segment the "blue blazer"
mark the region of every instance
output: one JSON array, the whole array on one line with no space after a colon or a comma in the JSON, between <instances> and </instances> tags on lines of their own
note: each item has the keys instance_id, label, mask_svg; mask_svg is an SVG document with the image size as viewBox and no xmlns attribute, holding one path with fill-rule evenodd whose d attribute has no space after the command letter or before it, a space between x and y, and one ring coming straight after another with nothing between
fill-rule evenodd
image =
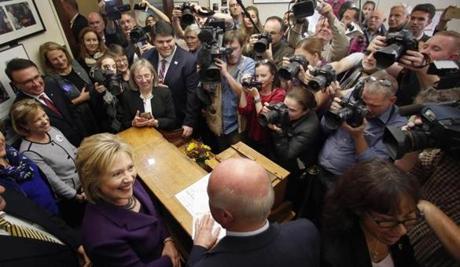
<instances>
[{"instance_id":1,"label":"blue blazer","mask_svg":"<svg viewBox=\"0 0 460 267\"><path fill-rule=\"evenodd\" d=\"M85 250L95 266L149 266L166 267L172 266L171 260L166 256L161 256L164 239L169 236L166 229L149 196L138 180L134 185L134 194L141 203L141 212L137 213L102 201L95 204L88 203L86 208L82 226L82 239Z\"/></svg>"},{"instance_id":2,"label":"blue blazer","mask_svg":"<svg viewBox=\"0 0 460 267\"><path fill-rule=\"evenodd\" d=\"M187 265L191 267L212 267L216 266L223 267L297 267L315 267L319 266L320 254L320 240L318 231L313 224L305 219L300 219L284 224L270 224L269 229L255 236L244 237L226 236L212 249L207 251L202 247L198 246L194 246L191 252Z\"/></svg>"},{"instance_id":3,"label":"blue blazer","mask_svg":"<svg viewBox=\"0 0 460 267\"><path fill-rule=\"evenodd\" d=\"M175 108L177 127L184 125L190 126L194 127L200 113L200 103L197 97L196 92L199 81L199 76L196 68L197 64L196 57L176 45L176 50L170 64L164 80L165 85L167 85L171 91ZM156 49L151 49L143 54L142 57L143 57L151 62L155 69L157 68L159 60L159 55Z\"/></svg>"}]
</instances>

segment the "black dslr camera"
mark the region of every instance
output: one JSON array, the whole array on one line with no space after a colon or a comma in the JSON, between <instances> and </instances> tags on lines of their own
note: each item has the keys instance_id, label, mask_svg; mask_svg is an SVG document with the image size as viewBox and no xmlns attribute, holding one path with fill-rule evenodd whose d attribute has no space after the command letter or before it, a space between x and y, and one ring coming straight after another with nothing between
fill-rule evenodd
<instances>
[{"instance_id":1,"label":"black dslr camera","mask_svg":"<svg viewBox=\"0 0 460 267\"><path fill-rule=\"evenodd\" d=\"M316 0L298 0L292 7L292 11L295 17L295 18L300 19L313 15L317 5Z\"/></svg>"},{"instance_id":2,"label":"black dslr camera","mask_svg":"<svg viewBox=\"0 0 460 267\"><path fill-rule=\"evenodd\" d=\"M122 76L113 72L109 70L102 70L98 68L91 72L91 76L94 82L96 82L100 84L103 84L112 95L117 96L121 94L122 92Z\"/></svg>"},{"instance_id":3,"label":"black dslr camera","mask_svg":"<svg viewBox=\"0 0 460 267\"><path fill-rule=\"evenodd\" d=\"M262 84L262 83L256 80L254 75L247 75L241 79L241 83L244 88L251 88L255 87L257 90L261 90Z\"/></svg>"},{"instance_id":4,"label":"black dslr camera","mask_svg":"<svg viewBox=\"0 0 460 267\"><path fill-rule=\"evenodd\" d=\"M380 49L375 52L373 56L376 60L378 67L384 69L389 67L397 61L398 61L401 56L404 55L407 50L418 50L418 43L410 31L406 29L402 29L401 31L397 32L391 32L387 33L386 38L386 42L387 46Z\"/></svg>"},{"instance_id":5,"label":"black dslr camera","mask_svg":"<svg viewBox=\"0 0 460 267\"><path fill-rule=\"evenodd\" d=\"M341 105L342 107L341 109L334 111L330 110L326 112L324 116L325 122L325 128L329 130L337 130L341 126L343 122L347 122L351 127L359 127L362 123L368 112L367 108L361 97L362 91L364 86L364 82L360 82L355 88L348 99L342 99Z\"/></svg>"},{"instance_id":6,"label":"black dslr camera","mask_svg":"<svg viewBox=\"0 0 460 267\"><path fill-rule=\"evenodd\" d=\"M270 33L268 33L264 32L264 33L259 34L258 39L254 44L254 51L258 53L263 53L268 49L269 45L272 41L272 39Z\"/></svg>"},{"instance_id":7,"label":"black dslr camera","mask_svg":"<svg viewBox=\"0 0 460 267\"><path fill-rule=\"evenodd\" d=\"M129 11L131 8L129 4L119 5L117 5L117 1L112 0L106 1L108 0L105 0L105 12L108 19L113 20L118 20L121 18L121 14L124 12Z\"/></svg>"},{"instance_id":8,"label":"black dslr camera","mask_svg":"<svg viewBox=\"0 0 460 267\"><path fill-rule=\"evenodd\" d=\"M278 103L276 104L272 104L266 107L271 111L265 113L261 113L258 118L258 121L261 126L266 127L268 124L272 124L280 126L280 128L284 128L288 125L290 120L289 118L289 114L287 106L283 103Z\"/></svg>"},{"instance_id":9,"label":"black dslr camera","mask_svg":"<svg viewBox=\"0 0 460 267\"><path fill-rule=\"evenodd\" d=\"M190 2L184 2L180 7L181 13L182 11L181 22L186 25L190 25L194 23L195 22L194 11L193 7L192 7Z\"/></svg>"},{"instance_id":10,"label":"black dslr camera","mask_svg":"<svg viewBox=\"0 0 460 267\"><path fill-rule=\"evenodd\" d=\"M311 73L311 75L315 77L309 81L308 85L312 90L317 91L321 89L323 89L330 85L333 81L336 81L337 77L335 70L333 69L331 65L325 65L321 67L314 69Z\"/></svg>"},{"instance_id":11,"label":"black dslr camera","mask_svg":"<svg viewBox=\"0 0 460 267\"><path fill-rule=\"evenodd\" d=\"M290 63L285 67L281 67L278 72L279 76L283 79L286 80L290 80L297 77L297 75L300 70L301 65L305 71L306 70L309 63L306 58L302 55L295 55L290 58L289 59Z\"/></svg>"},{"instance_id":12,"label":"black dslr camera","mask_svg":"<svg viewBox=\"0 0 460 267\"><path fill-rule=\"evenodd\" d=\"M408 152L420 150L427 148L440 148L449 153L456 158L460 158L460 101L453 101L441 103L430 103L424 104L419 113L424 124L415 126L414 128L403 132L399 127L395 127L389 126L384 129L383 141L387 148L390 155L393 159L398 159L404 156Z\"/></svg>"},{"instance_id":13,"label":"black dslr camera","mask_svg":"<svg viewBox=\"0 0 460 267\"><path fill-rule=\"evenodd\" d=\"M139 26L135 26L130 32L130 38L133 44L135 44L139 46L143 46L144 45L148 42L148 38L149 39L147 34L143 28Z\"/></svg>"}]
</instances>

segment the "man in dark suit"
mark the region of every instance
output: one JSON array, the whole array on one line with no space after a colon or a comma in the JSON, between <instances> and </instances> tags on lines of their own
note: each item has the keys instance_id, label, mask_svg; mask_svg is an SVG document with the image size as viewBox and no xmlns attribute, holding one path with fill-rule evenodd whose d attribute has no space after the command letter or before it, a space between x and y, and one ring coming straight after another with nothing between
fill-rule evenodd
<instances>
[{"instance_id":1,"label":"man in dark suit","mask_svg":"<svg viewBox=\"0 0 460 267\"><path fill-rule=\"evenodd\" d=\"M34 99L41 103L44 110L50 119L51 125L59 129L74 146L78 147L83 137L84 133L80 132L75 116L74 107L63 91L59 86L57 82L52 79L48 79L44 81L35 63L27 59L16 58L8 62L5 72L13 84L19 91L16 97L15 102L25 99L30 98Z\"/></svg>"},{"instance_id":2,"label":"man in dark suit","mask_svg":"<svg viewBox=\"0 0 460 267\"><path fill-rule=\"evenodd\" d=\"M266 172L260 165L249 159L229 159L218 165L211 174L208 185L209 204L212 216L227 232L226 236L214 246L217 237L216 232L212 230L213 222L209 215L202 218L196 225L194 244L187 264L192 267L218 266L223 267L237 266L242 267L249 266L254 267L261 266L265 267L284 266L294 267L299 266L319 266L320 246L319 234L314 225L305 219L296 220L285 224L269 223L267 219L274 201L274 192L269 178Z\"/></svg>"},{"instance_id":3,"label":"man in dark suit","mask_svg":"<svg viewBox=\"0 0 460 267\"><path fill-rule=\"evenodd\" d=\"M79 35L82 29L88 26L88 20L82 15L79 12L78 4L76 0L60 0L65 14L68 20L69 20L70 28L72 31L74 38L77 42L78 44Z\"/></svg>"},{"instance_id":4,"label":"man in dark suit","mask_svg":"<svg viewBox=\"0 0 460 267\"><path fill-rule=\"evenodd\" d=\"M0 266L79 266L79 257L81 257L81 266L90 266L90 262L86 255L80 242L72 229L65 225L63 221L42 210L22 194L12 189L5 190L0 184L0 217L10 223L35 230L40 230L47 236L55 240L55 242L51 242L28 238L15 236L4 229L0 228Z\"/></svg>"},{"instance_id":5,"label":"man in dark suit","mask_svg":"<svg viewBox=\"0 0 460 267\"><path fill-rule=\"evenodd\" d=\"M169 87L171 90L176 112L177 126L182 126L183 130L183 136L191 136L198 117L200 105L196 94L199 78L196 67L196 58L191 54L179 47L175 43L175 36L173 27L169 23L162 21L157 22L153 31L153 43L156 49L151 49L143 54L142 56L150 61L156 69L158 73L160 81Z\"/></svg>"}]
</instances>

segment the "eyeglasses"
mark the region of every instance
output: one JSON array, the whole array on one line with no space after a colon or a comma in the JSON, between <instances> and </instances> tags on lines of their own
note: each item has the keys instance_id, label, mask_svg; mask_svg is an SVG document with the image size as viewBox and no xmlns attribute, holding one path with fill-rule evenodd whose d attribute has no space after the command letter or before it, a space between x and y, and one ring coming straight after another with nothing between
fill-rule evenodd
<instances>
[{"instance_id":1,"label":"eyeglasses","mask_svg":"<svg viewBox=\"0 0 460 267\"><path fill-rule=\"evenodd\" d=\"M137 81L142 81L143 79L148 80L152 78L152 74L146 74L142 75L138 75L134 76L134 79Z\"/></svg>"},{"instance_id":2,"label":"eyeglasses","mask_svg":"<svg viewBox=\"0 0 460 267\"><path fill-rule=\"evenodd\" d=\"M415 217L406 219L404 220L380 220L375 218L369 213L368 213L370 218L380 227L382 228L389 229L393 228L401 224L403 224L406 228L410 228L416 225L423 217L422 212L421 214L419 210L415 210L417 211L414 211L415 215Z\"/></svg>"},{"instance_id":3,"label":"eyeglasses","mask_svg":"<svg viewBox=\"0 0 460 267\"><path fill-rule=\"evenodd\" d=\"M41 81L42 77L41 75L37 75L29 79L22 82L16 82L14 83L22 85L24 86L28 86L29 84L29 86L36 82Z\"/></svg>"},{"instance_id":4,"label":"eyeglasses","mask_svg":"<svg viewBox=\"0 0 460 267\"><path fill-rule=\"evenodd\" d=\"M387 87L393 87L391 82L388 80L378 79L373 76L370 76L365 79L366 83L377 83L382 86Z\"/></svg>"}]
</instances>

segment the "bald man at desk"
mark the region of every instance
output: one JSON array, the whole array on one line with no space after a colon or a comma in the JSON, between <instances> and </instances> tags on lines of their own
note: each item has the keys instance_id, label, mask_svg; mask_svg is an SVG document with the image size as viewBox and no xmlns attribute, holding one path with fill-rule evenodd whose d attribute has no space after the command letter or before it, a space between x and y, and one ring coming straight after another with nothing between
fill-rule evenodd
<instances>
[{"instance_id":1,"label":"bald man at desk","mask_svg":"<svg viewBox=\"0 0 460 267\"><path fill-rule=\"evenodd\" d=\"M199 220L196 226L194 244L188 262L188 266L197 267L219 266L224 267L236 266L243 267L249 266L253 267L262 266L266 267L285 266L319 266L320 247L320 240L318 231L312 223L304 219L289 222L284 224L270 223L267 219L274 201L274 192L268 175L262 166L253 161L246 159L230 159L221 163L215 168L210 177L208 187L209 202L212 218L208 215ZM217 243L217 233L213 229L214 220L227 230L227 235Z\"/></svg>"}]
</instances>

